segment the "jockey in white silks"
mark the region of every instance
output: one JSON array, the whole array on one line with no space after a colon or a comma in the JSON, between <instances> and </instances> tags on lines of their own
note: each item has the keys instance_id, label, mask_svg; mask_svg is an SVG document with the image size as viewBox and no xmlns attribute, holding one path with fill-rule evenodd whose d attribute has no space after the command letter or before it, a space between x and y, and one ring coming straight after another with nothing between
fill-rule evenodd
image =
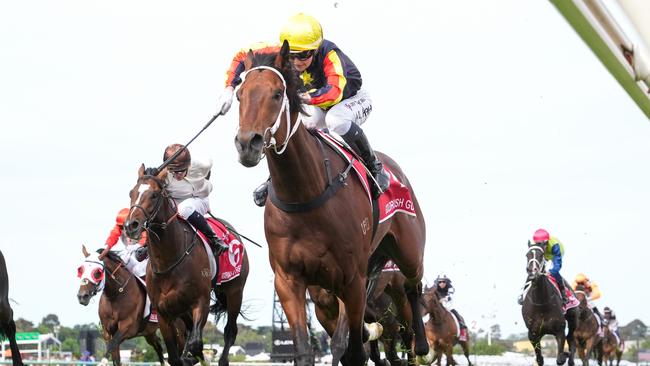
<instances>
[{"instance_id":1,"label":"jockey in white silks","mask_svg":"<svg viewBox=\"0 0 650 366\"><path fill-rule=\"evenodd\" d=\"M436 278L435 283L435 289L439 299L442 305L454 315L458 321L459 325L460 341L467 341L467 327L461 315L457 311L454 307L452 295L455 293L455 290L451 283L451 281L446 275L442 274Z\"/></svg>"}]
</instances>

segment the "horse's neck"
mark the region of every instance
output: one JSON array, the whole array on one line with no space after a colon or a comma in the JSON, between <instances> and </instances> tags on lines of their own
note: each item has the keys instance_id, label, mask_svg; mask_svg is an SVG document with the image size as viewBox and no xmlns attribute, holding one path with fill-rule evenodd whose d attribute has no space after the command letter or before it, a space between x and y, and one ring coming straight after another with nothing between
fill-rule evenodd
<instances>
[{"instance_id":1,"label":"horse's neck","mask_svg":"<svg viewBox=\"0 0 650 366\"><path fill-rule=\"evenodd\" d=\"M434 323L439 324L443 322L446 315L447 310L445 308L439 301L436 301L431 308L430 314L433 319ZM434 296L436 296L435 293Z\"/></svg>"},{"instance_id":2,"label":"horse's neck","mask_svg":"<svg viewBox=\"0 0 650 366\"><path fill-rule=\"evenodd\" d=\"M150 259L157 271L167 267L178 259L179 255L186 250L189 243L184 242L187 237L191 238L195 235L186 235L186 231L189 232L188 225L182 222L178 216L170 220L177 210L173 209L171 199L167 199L160 211L156 216L155 221L159 224L164 223L164 228L154 227L148 237Z\"/></svg>"},{"instance_id":3,"label":"horse's neck","mask_svg":"<svg viewBox=\"0 0 650 366\"><path fill-rule=\"evenodd\" d=\"M320 194L325 188L324 160L318 142L307 130L304 126L300 126L294 135L289 141L285 151L280 156L271 149L267 149L266 155L274 191L281 200L291 202L304 202ZM280 142L284 141L283 134L275 138ZM297 113L290 118L294 121Z\"/></svg>"},{"instance_id":4,"label":"horse's neck","mask_svg":"<svg viewBox=\"0 0 650 366\"><path fill-rule=\"evenodd\" d=\"M131 281L130 277L135 276L125 268L118 263L111 260L110 269L105 265L105 284L103 292L107 297L113 301L121 294L126 290L123 286L125 287L129 285ZM119 266L121 268L116 268Z\"/></svg>"},{"instance_id":5,"label":"horse's neck","mask_svg":"<svg viewBox=\"0 0 650 366\"><path fill-rule=\"evenodd\" d=\"M545 303L549 300L550 296L549 287L552 285L545 275L542 275L534 281L532 285L531 294L533 301L538 304Z\"/></svg>"}]
</instances>

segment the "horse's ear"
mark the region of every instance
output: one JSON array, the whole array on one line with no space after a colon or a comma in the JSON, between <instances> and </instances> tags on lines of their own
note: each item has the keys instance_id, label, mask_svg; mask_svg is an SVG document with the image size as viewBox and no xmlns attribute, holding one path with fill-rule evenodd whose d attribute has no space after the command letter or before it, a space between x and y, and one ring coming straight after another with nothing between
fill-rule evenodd
<instances>
[{"instance_id":1,"label":"horse's ear","mask_svg":"<svg viewBox=\"0 0 650 366\"><path fill-rule=\"evenodd\" d=\"M144 175L145 169L145 165L143 164L142 163L138 171L138 176L141 177Z\"/></svg>"},{"instance_id":2,"label":"horse's ear","mask_svg":"<svg viewBox=\"0 0 650 366\"><path fill-rule=\"evenodd\" d=\"M249 70L252 66L253 62L254 54L251 48L249 50L244 61L244 64L245 70Z\"/></svg>"},{"instance_id":3,"label":"horse's ear","mask_svg":"<svg viewBox=\"0 0 650 366\"><path fill-rule=\"evenodd\" d=\"M276 68L281 69L283 69L287 62L290 51L290 49L289 44L287 40L284 40L280 50L276 57L274 64Z\"/></svg>"},{"instance_id":4,"label":"horse's ear","mask_svg":"<svg viewBox=\"0 0 650 366\"><path fill-rule=\"evenodd\" d=\"M530 248L531 244L531 242L529 239L528 241L528 245Z\"/></svg>"},{"instance_id":5,"label":"horse's ear","mask_svg":"<svg viewBox=\"0 0 650 366\"><path fill-rule=\"evenodd\" d=\"M89 257L90 254L89 253L87 250L87 247L86 249L85 245L82 244L82 252L85 257Z\"/></svg>"}]
</instances>

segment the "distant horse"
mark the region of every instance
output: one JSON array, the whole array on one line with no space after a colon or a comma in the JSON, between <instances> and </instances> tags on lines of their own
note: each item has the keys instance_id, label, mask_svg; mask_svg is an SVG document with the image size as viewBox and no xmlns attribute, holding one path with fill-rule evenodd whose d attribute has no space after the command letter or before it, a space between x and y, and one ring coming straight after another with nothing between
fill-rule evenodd
<instances>
[{"instance_id":1,"label":"distant horse","mask_svg":"<svg viewBox=\"0 0 650 366\"><path fill-rule=\"evenodd\" d=\"M589 366L589 358L593 350L594 351L598 351L596 348L599 339L598 332L599 323L596 316L588 305L587 296L583 285L578 285L574 292L575 292L577 298L580 302L578 309L577 322L576 327L574 332L575 342L580 359L582 360L583 366ZM596 356L600 359L599 355Z\"/></svg>"},{"instance_id":2,"label":"distant horse","mask_svg":"<svg viewBox=\"0 0 650 366\"><path fill-rule=\"evenodd\" d=\"M609 328L606 319L603 325L603 329L604 335L602 341L602 359L606 365L612 366L615 358L616 360L616 366L618 366L620 362L623 353L617 338Z\"/></svg>"},{"instance_id":3,"label":"distant horse","mask_svg":"<svg viewBox=\"0 0 650 366\"><path fill-rule=\"evenodd\" d=\"M405 278L399 270L385 270L380 273L374 292L368 298L365 321L369 323L378 321L383 326L383 332L378 340L383 343L386 360L381 360L377 340L370 342L370 359L377 365L389 365L396 366L404 364L415 365L415 358L412 350L413 334L411 325L412 321L412 316L404 287ZM407 355L407 360L402 360L397 351L398 341Z\"/></svg>"},{"instance_id":4,"label":"distant horse","mask_svg":"<svg viewBox=\"0 0 650 366\"><path fill-rule=\"evenodd\" d=\"M366 302L366 285L368 276L380 271L387 259L393 259L407 279L405 286L412 314L417 314L421 288L420 281L424 272L422 263L425 243L424 217L411 188L415 216L397 214L376 226L373 219L373 208L360 180L350 176L350 164L308 131L297 118L302 108L297 86L298 80L289 61L289 44L284 42L278 54L254 54L249 52L245 61L246 76L237 93L240 103L238 132L235 141L240 163L247 167L256 166L265 154L271 176L269 195L264 214L264 227L269 249L269 260L275 275L275 286L292 331L296 365L313 364L306 323L305 291L308 286L318 286L331 292L340 300L339 320L332 341L333 364L362 365L366 359L363 343L363 320ZM415 354L426 354L428 350L422 320L414 315ZM377 153L381 160L404 185L410 186L407 178L395 162L385 155Z\"/></svg>"},{"instance_id":5,"label":"distant horse","mask_svg":"<svg viewBox=\"0 0 650 366\"><path fill-rule=\"evenodd\" d=\"M228 348L234 343L237 333L236 319L240 313L244 286L248 275L249 265L246 251L239 254L244 256L240 276L218 286L212 286L211 272L208 255L213 255L211 251L206 251L202 240L197 233L186 221L178 219L177 210L174 202L169 195L165 184L167 171L163 170L157 176L145 175L145 168L143 164L138 171L138 181L130 193L132 207L125 223L126 234L133 239L139 239L145 229L148 233L148 244L150 260L147 270L147 282L151 299L158 311L160 329L167 347L169 363L173 366L188 364L193 365L196 360L204 361L202 334L209 312L220 314L227 311L228 319L224 333L225 346L219 361L220 366L228 365ZM176 319L181 319L185 324L189 332L183 355L180 354L174 329L172 325ZM217 303L210 306L211 290L215 293Z\"/></svg>"},{"instance_id":6,"label":"distant horse","mask_svg":"<svg viewBox=\"0 0 650 366\"><path fill-rule=\"evenodd\" d=\"M469 366L473 366L469 356L469 339L465 341L460 341L458 336L460 330L451 312L447 310L441 302L435 286L430 288L426 286L422 299L422 315L429 318L425 325L430 348L429 354L423 357L417 357L418 364L428 365L435 361L438 366L441 366L442 355L444 354L446 358L446 365L458 365L453 357L453 348L455 344L460 344Z\"/></svg>"},{"instance_id":7,"label":"distant horse","mask_svg":"<svg viewBox=\"0 0 650 366\"><path fill-rule=\"evenodd\" d=\"M159 325L144 318L144 313L146 301L146 289L132 273L126 269L123 262L115 252L108 252L103 261L99 259L97 253L89 253L83 245L82 251L85 258L84 262L78 269L78 276L82 279L77 295L79 303L86 306L94 295L103 290L99 303L99 315L102 326L103 337L107 344L105 357L112 356L113 365L120 365L120 345L123 341L142 335L154 349L161 364L165 363L160 339L156 334Z\"/></svg>"},{"instance_id":8,"label":"distant horse","mask_svg":"<svg viewBox=\"0 0 650 366\"><path fill-rule=\"evenodd\" d=\"M9 340L12 358L12 362L14 366L22 366L23 364L20 352L15 338L16 330L16 326L13 317L13 309L10 307L8 294L9 284L6 263L2 253L0 250L0 343L6 336Z\"/></svg>"},{"instance_id":9,"label":"distant horse","mask_svg":"<svg viewBox=\"0 0 650 366\"><path fill-rule=\"evenodd\" d=\"M573 334L576 327L577 317L577 312L576 308L569 309L564 316L562 298L543 270L545 263L544 255L545 249L545 244L532 244L528 242L527 261L526 269L528 274L527 283L527 289L522 308L522 315L528 330L528 337L535 350L538 366L543 366L544 360L541 351L541 338L548 333L556 338L557 346L557 365L563 365L569 356L569 366L573 365L573 354L564 351L565 342L569 340L569 349L575 349ZM568 333L565 337L565 328L568 321Z\"/></svg>"}]
</instances>

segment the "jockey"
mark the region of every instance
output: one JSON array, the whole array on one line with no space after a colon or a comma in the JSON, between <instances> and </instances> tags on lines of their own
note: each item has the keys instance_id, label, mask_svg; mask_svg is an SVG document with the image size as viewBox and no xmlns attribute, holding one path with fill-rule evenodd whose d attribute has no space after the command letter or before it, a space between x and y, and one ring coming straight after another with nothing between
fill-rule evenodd
<instances>
[{"instance_id":1,"label":"jockey","mask_svg":"<svg viewBox=\"0 0 650 366\"><path fill-rule=\"evenodd\" d=\"M555 279L561 294L562 301L565 305L568 301L566 297L564 280L560 274L560 273L564 251L564 246L557 238L550 236L546 230L542 229L538 229L534 234L533 239L536 244L545 244L545 251L544 256L547 261L552 261L553 265L549 272L553 277Z\"/></svg>"},{"instance_id":2,"label":"jockey","mask_svg":"<svg viewBox=\"0 0 650 366\"><path fill-rule=\"evenodd\" d=\"M339 134L348 145L360 156L377 183L378 188L375 192L376 197L389 188L390 179L370 145L366 136L360 127L367 119L372 109L372 101L368 92L362 88L362 80L360 72L348 56L341 51L335 43L323 38L322 26L314 17L301 13L291 17L281 30L279 38L280 43L287 41L290 47L290 62L304 84L304 91L301 95L307 114L302 116L305 126L309 128L326 128ZM247 51L242 50L235 57L227 73L226 86L218 102L218 112L224 114L230 109L234 89L241 81L240 76L244 68L243 64ZM254 191L254 201L259 207L264 205L268 190L268 180ZM258 47L263 52L269 49L270 45Z\"/></svg>"},{"instance_id":3,"label":"jockey","mask_svg":"<svg viewBox=\"0 0 650 366\"><path fill-rule=\"evenodd\" d=\"M167 172L166 179L167 189L171 197L177 204L178 215L204 234L210 245L216 258L222 253L229 249L228 245L216 235L203 216L209 212L209 202L208 197L213 187L209 180L212 164L211 160L203 161L196 159L192 159L189 150L180 144L172 144L165 149L163 160L166 161L179 150L183 151L172 161L166 167Z\"/></svg>"},{"instance_id":4,"label":"jockey","mask_svg":"<svg viewBox=\"0 0 650 366\"><path fill-rule=\"evenodd\" d=\"M610 330L611 332L615 334L617 338L619 343L622 343L618 326L618 322L616 318L616 316L613 310L608 307L604 307L604 320L605 320L604 324L606 324Z\"/></svg>"},{"instance_id":5,"label":"jockey","mask_svg":"<svg viewBox=\"0 0 650 366\"><path fill-rule=\"evenodd\" d=\"M146 269L147 261L144 261L139 254L139 249L145 246L147 237L145 231L140 240L136 241L128 237L123 230L124 223L129 213L129 208L123 208L118 213L115 224L108 237L105 243L106 246L99 257L100 260L104 258L107 253L118 243L118 239L124 246L126 250L122 250L118 253L125 266L130 272L139 277L144 277L146 274Z\"/></svg>"},{"instance_id":6,"label":"jockey","mask_svg":"<svg viewBox=\"0 0 650 366\"><path fill-rule=\"evenodd\" d=\"M583 273L579 273L575 278L572 284L572 288L575 290L579 284L584 287L585 293L587 296L588 305L592 310L598 317L601 324L603 324L603 317L594 302L596 300L602 296L602 294L597 284L593 282Z\"/></svg>"},{"instance_id":7,"label":"jockey","mask_svg":"<svg viewBox=\"0 0 650 366\"><path fill-rule=\"evenodd\" d=\"M453 301L452 296L455 292L455 288L452 286L451 281L445 274L439 274L435 281L436 285L435 289L439 299L443 306L448 310L455 316L459 323L460 331L460 335L459 339L462 341L467 341L467 327L462 317L456 310L453 305Z\"/></svg>"}]
</instances>

